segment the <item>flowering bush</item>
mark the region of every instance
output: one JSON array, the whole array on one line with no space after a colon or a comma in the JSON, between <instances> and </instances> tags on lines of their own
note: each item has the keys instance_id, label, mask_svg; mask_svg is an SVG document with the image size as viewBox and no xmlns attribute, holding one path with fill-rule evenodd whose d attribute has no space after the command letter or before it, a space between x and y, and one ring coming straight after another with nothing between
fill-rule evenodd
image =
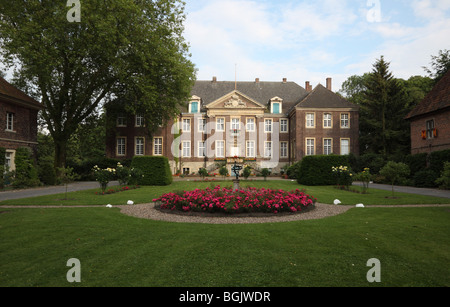
<instances>
[{"instance_id":1,"label":"flowering bush","mask_svg":"<svg viewBox=\"0 0 450 307\"><path fill-rule=\"evenodd\" d=\"M352 184L353 180L352 175L353 177L353 175L351 171L347 166L342 166L336 167L332 166L332 171L336 179L336 183L338 186L342 185L346 187L347 188Z\"/></svg>"},{"instance_id":2,"label":"flowering bush","mask_svg":"<svg viewBox=\"0 0 450 307\"><path fill-rule=\"evenodd\" d=\"M363 192L366 193L369 186L369 185L371 178L370 169L368 168L364 168L364 169L361 173L357 174L357 180L359 180L363 182Z\"/></svg>"},{"instance_id":3,"label":"flowering bush","mask_svg":"<svg viewBox=\"0 0 450 307\"><path fill-rule=\"evenodd\" d=\"M102 193L105 193L109 181L113 179L116 172L115 169L111 168L101 169L96 165L93 168L94 174L96 179L99 183L102 190Z\"/></svg>"},{"instance_id":4,"label":"flowering bush","mask_svg":"<svg viewBox=\"0 0 450 307\"><path fill-rule=\"evenodd\" d=\"M160 208L174 211L193 212L227 213L231 214L236 213L251 213L255 212L270 213L293 212L298 212L313 208L317 199L304 193L304 191L297 190L290 192L279 190L248 188L235 191L230 188L222 188L218 185L214 189L208 188L204 190L197 189L193 191L163 194L160 198L153 199L153 202L160 204Z\"/></svg>"}]
</instances>

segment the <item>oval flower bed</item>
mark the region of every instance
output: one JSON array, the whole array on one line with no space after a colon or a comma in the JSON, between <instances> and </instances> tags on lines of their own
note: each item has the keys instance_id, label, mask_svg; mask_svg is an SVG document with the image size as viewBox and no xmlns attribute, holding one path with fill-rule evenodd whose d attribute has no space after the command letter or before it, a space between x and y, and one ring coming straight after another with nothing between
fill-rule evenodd
<instances>
[{"instance_id":1,"label":"oval flower bed","mask_svg":"<svg viewBox=\"0 0 450 307\"><path fill-rule=\"evenodd\" d=\"M207 188L203 190L197 189L193 191L164 194L159 198L153 200L160 208L173 211L192 212L226 213L230 214L243 213L277 213L288 212L293 213L310 210L314 208L317 199L309 195L298 189L294 191L288 192L281 190L247 188L236 191L230 188L222 188L218 186L213 189Z\"/></svg>"}]
</instances>

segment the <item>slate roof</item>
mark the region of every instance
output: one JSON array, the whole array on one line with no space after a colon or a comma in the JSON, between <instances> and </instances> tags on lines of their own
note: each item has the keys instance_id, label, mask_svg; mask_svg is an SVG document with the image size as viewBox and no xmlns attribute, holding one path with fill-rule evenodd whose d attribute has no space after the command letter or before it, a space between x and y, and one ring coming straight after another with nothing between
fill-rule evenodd
<instances>
[{"instance_id":1,"label":"slate roof","mask_svg":"<svg viewBox=\"0 0 450 307\"><path fill-rule=\"evenodd\" d=\"M313 108L352 108L359 109L359 106L355 104L349 102L345 99L323 86L324 85L318 84L314 89L314 90L297 104L296 103L296 107Z\"/></svg>"},{"instance_id":2,"label":"slate roof","mask_svg":"<svg viewBox=\"0 0 450 307\"><path fill-rule=\"evenodd\" d=\"M269 82L261 81L259 82L237 82L237 86L236 89L250 98L263 105L267 105L271 99L277 96L283 99L283 110L289 110L291 108L308 94L305 89L294 82ZM194 95L201 97L204 106L209 104L235 90L235 82L227 81L196 81L196 82L191 92L192 97Z\"/></svg>"},{"instance_id":3,"label":"slate roof","mask_svg":"<svg viewBox=\"0 0 450 307\"><path fill-rule=\"evenodd\" d=\"M25 103L27 105L34 108L42 108L42 105L34 99L27 95L26 94L9 83L4 79L0 76L0 97L2 97L12 101Z\"/></svg>"},{"instance_id":4,"label":"slate roof","mask_svg":"<svg viewBox=\"0 0 450 307\"><path fill-rule=\"evenodd\" d=\"M450 107L450 71L448 71L442 78L427 95L408 115L405 119L410 119L415 117L442 110Z\"/></svg>"}]
</instances>

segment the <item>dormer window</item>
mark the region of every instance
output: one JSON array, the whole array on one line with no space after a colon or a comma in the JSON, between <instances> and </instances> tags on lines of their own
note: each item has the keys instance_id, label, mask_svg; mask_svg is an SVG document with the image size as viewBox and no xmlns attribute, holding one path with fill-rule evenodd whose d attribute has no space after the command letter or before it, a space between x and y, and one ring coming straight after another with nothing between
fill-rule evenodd
<instances>
[{"instance_id":1,"label":"dormer window","mask_svg":"<svg viewBox=\"0 0 450 307\"><path fill-rule=\"evenodd\" d=\"M270 106L271 110L270 110L272 114L281 114L282 112L282 99L278 97L275 97L270 100Z\"/></svg>"},{"instance_id":2,"label":"dormer window","mask_svg":"<svg viewBox=\"0 0 450 307\"><path fill-rule=\"evenodd\" d=\"M201 98L197 96L194 95L189 103L189 108L188 113L200 113L201 105Z\"/></svg>"}]
</instances>

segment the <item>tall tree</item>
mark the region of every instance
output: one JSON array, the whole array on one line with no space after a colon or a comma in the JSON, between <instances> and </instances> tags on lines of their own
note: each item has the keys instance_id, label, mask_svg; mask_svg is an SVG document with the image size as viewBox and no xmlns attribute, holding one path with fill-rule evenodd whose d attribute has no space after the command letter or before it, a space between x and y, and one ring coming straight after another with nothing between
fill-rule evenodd
<instances>
[{"instance_id":1,"label":"tall tree","mask_svg":"<svg viewBox=\"0 0 450 307\"><path fill-rule=\"evenodd\" d=\"M430 77L434 79L436 84L450 69L450 50L440 50L438 56L431 56L432 60L430 64L431 64L431 68L423 67L425 71L429 74Z\"/></svg>"},{"instance_id":2,"label":"tall tree","mask_svg":"<svg viewBox=\"0 0 450 307\"><path fill-rule=\"evenodd\" d=\"M188 46L183 37L185 15L183 2L179 0L81 0L80 22L75 22L66 16L71 7L66 7L66 1L40 0L14 1L0 0L0 51L4 62L15 69L16 75L27 85L31 95L40 98L45 108L42 115L53 138L55 146L55 167L64 167L67 153L67 142L79 125L84 120L104 103L113 99L124 98L132 110L142 112L146 117L149 129L154 129L177 112L179 104L187 100L195 77L194 65L189 61Z\"/></svg>"},{"instance_id":3,"label":"tall tree","mask_svg":"<svg viewBox=\"0 0 450 307\"><path fill-rule=\"evenodd\" d=\"M405 106L406 100L406 94L404 89L399 81L395 79L389 69L390 63L386 62L383 56L373 66L373 70L365 81L364 85L365 89L362 93L361 102L361 133L360 142L366 152L373 152L386 156L406 152L409 142L408 130L404 117L406 114Z\"/></svg>"}]
</instances>

